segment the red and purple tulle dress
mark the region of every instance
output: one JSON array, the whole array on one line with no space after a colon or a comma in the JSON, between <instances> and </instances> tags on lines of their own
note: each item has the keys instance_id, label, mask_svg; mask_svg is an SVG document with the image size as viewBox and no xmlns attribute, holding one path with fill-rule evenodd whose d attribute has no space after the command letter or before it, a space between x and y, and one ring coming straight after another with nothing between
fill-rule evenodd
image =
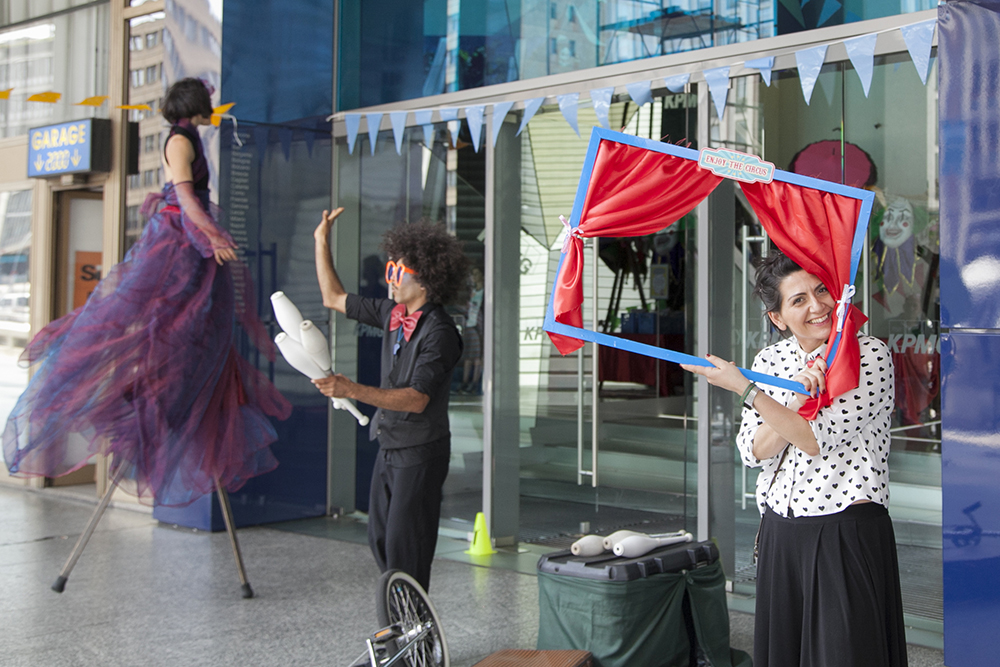
<instances>
[{"instance_id":1,"label":"red and purple tulle dress","mask_svg":"<svg viewBox=\"0 0 1000 667\"><path fill-rule=\"evenodd\" d=\"M98 285L84 306L49 324L34 337L20 359L34 365L35 373L9 417L2 437L6 466L14 475L57 477L84 466L95 453L113 456L113 466L126 464L140 498L155 505L184 506L220 485L233 492L250 479L278 466L269 446L278 436L268 417L287 418L292 407L267 378L243 358L234 347L235 322L240 323L254 345L273 360L275 348L254 310L249 272L241 261L218 265L212 253L220 238L232 239L208 218L208 170L197 131L189 125L179 124L170 131L188 136L195 148L194 184L167 184L159 195L150 195L142 211L150 217L140 239ZM178 187L185 207L179 206Z\"/></svg>"}]
</instances>

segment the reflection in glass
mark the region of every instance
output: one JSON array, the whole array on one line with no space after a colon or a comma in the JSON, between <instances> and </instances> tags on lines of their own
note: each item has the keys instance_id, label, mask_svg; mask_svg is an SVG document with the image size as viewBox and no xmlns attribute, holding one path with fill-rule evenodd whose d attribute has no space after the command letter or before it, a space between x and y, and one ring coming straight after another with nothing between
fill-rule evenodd
<instances>
[{"instance_id":1,"label":"reflection in glass","mask_svg":"<svg viewBox=\"0 0 1000 667\"><path fill-rule=\"evenodd\" d=\"M0 418L5 421L20 394L27 387L28 370L18 365L17 360L30 338L30 314L29 305L30 289L28 261L31 243L31 220L32 194L31 190L0 192L0 270L0 374L5 380L0 386Z\"/></svg>"}]
</instances>

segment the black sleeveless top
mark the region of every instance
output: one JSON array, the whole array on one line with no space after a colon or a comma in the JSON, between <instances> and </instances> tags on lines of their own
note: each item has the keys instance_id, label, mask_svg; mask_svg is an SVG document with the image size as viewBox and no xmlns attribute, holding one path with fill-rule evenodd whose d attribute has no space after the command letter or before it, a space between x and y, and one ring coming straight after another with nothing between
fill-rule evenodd
<instances>
[{"instance_id":1,"label":"black sleeveless top","mask_svg":"<svg viewBox=\"0 0 1000 667\"><path fill-rule=\"evenodd\" d=\"M187 119L183 119L171 126L167 141L175 135L185 136L191 143L195 152L195 157L191 165L193 186L195 191L208 190L209 186L209 171L207 161L205 157L200 135ZM164 155L166 158L166 142L164 148Z\"/></svg>"}]
</instances>

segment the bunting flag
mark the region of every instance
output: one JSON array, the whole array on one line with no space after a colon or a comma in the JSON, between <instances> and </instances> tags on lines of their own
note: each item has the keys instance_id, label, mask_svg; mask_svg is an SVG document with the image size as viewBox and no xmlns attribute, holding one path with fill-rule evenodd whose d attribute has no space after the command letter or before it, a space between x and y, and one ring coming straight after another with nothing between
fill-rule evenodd
<instances>
[{"instance_id":1,"label":"bunting flag","mask_svg":"<svg viewBox=\"0 0 1000 667\"><path fill-rule=\"evenodd\" d=\"M651 85L651 81L645 81L626 84L626 88L632 100L640 107L648 103L652 103Z\"/></svg>"},{"instance_id":2,"label":"bunting flag","mask_svg":"<svg viewBox=\"0 0 1000 667\"><path fill-rule=\"evenodd\" d=\"M610 87L595 89L590 91L590 96L595 113L601 126L610 129L609 115L611 102L613 96L614 86Z\"/></svg>"},{"instance_id":3,"label":"bunting flag","mask_svg":"<svg viewBox=\"0 0 1000 667\"><path fill-rule=\"evenodd\" d=\"M774 63L774 56L764 57L744 62L744 67L758 70L767 87L770 87L771 83L771 76Z\"/></svg>"},{"instance_id":4,"label":"bunting flag","mask_svg":"<svg viewBox=\"0 0 1000 667\"><path fill-rule=\"evenodd\" d=\"M313 128L303 125L304 139L309 157L312 157L313 147L316 137L316 132L313 131ZM319 123L318 121L316 124L318 130Z\"/></svg>"},{"instance_id":5,"label":"bunting flag","mask_svg":"<svg viewBox=\"0 0 1000 667\"><path fill-rule=\"evenodd\" d=\"M810 102L812 94L826 55L827 46L826 44L795 52L795 54L802 91L807 106Z\"/></svg>"},{"instance_id":6,"label":"bunting flag","mask_svg":"<svg viewBox=\"0 0 1000 667\"><path fill-rule=\"evenodd\" d=\"M874 56L877 38L877 33L868 34L843 41L849 57L861 81L865 97L868 97L873 74Z\"/></svg>"},{"instance_id":7,"label":"bunting flag","mask_svg":"<svg viewBox=\"0 0 1000 667\"><path fill-rule=\"evenodd\" d=\"M544 102L544 97L529 99L525 103L525 107L521 122L516 135L520 135L529 122L537 112Z\"/></svg>"},{"instance_id":8,"label":"bunting flag","mask_svg":"<svg viewBox=\"0 0 1000 667\"><path fill-rule=\"evenodd\" d=\"M432 122L432 110L419 110L414 112L416 123L422 127L424 138L424 144L427 149L432 149L434 142L434 128Z\"/></svg>"},{"instance_id":9,"label":"bunting flag","mask_svg":"<svg viewBox=\"0 0 1000 667\"><path fill-rule=\"evenodd\" d=\"M824 4L821 10L820 15L817 21L817 28L821 26L832 18L837 11L843 6L838 0L825 0Z\"/></svg>"},{"instance_id":10,"label":"bunting flag","mask_svg":"<svg viewBox=\"0 0 1000 667\"><path fill-rule=\"evenodd\" d=\"M719 119L723 118L728 96L729 86L729 76L730 66L725 66L703 71L703 75L709 88Z\"/></svg>"},{"instance_id":11,"label":"bunting flag","mask_svg":"<svg viewBox=\"0 0 1000 667\"><path fill-rule=\"evenodd\" d=\"M128 110L135 110L152 111L152 109L149 105L145 104L137 104L133 105L120 105L116 107L117 109Z\"/></svg>"},{"instance_id":12,"label":"bunting flag","mask_svg":"<svg viewBox=\"0 0 1000 667\"><path fill-rule=\"evenodd\" d=\"M401 155L401 149L405 131L405 124L408 111L394 111L389 113L397 155Z\"/></svg>"},{"instance_id":13,"label":"bunting flag","mask_svg":"<svg viewBox=\"0 0 1000 667\"><path fill-rule=\"evenodd\" d=\"M265 125L258 125L253 128L254 139L257 150L257 158L259 163L262 163L265 157L269 140L270 128Z\"/></svg>"},{"instance_id":14,"label":"bunting flag","mask_svg":"<svg viewBox=\"0 0 1000 667\"><path fill-rule=\"evenodd\" d=\"M235 103L227 103L213 108L213 112L210 117L210 122L213 126L218 127L220 126L223 116L227 114L227 112L235 106ZM231 117L235 123L235 118ZM234 135L238 139L238 135Z\"/></svg>"},{"instance_id":15,"label":"bunting flag","mask_svg":"<svg viewBox=\"0 0 1000 667\"><path fill-rule=\"evenodd\" d=\"M934 32L936 24L936 18L902 27L900 29L910 55L923 84L926 84L930 63L930 55Z\"/></svg>"},{"instance_id":16,"label":"bunting flag","mask_svg":"<svg viewBox=\"0 0 1000 667\"><path fill-rule=\"evenodd\" d=\"M29 96L26 101L33 102L38 102L54 104L61 100L62 94L54 91L47 91L45 92L39 93Z\"/></svg>"},{"instance_id":17,"label":"bunting flag","mask_svg":"<svg viewBox=\"0 0 1000 667\"><path fill-rule=\"evenodd\" d=\"M13 88L9 88L0 92L0 99L9 100L11 92L12 92Z\"/></svg>"},{"instance_id":18,"label":"bunting flag","mask_svg":"<svg viewBox=\"0 0 1000 667\"><path fill-rule=\"evenodd\" d=\"M453 148L457 148L458 138L461 126L458 120L458 108L447 108L445 109L440 109L439 113L441 120L448 123L448 128L451 134L451 144Z\"/></svg>"},{"instance_id":19,"label":"bunting flag","mask_svg":"<svg viewBox=\"0 0 1000 667\"><path fill-rule=\"evenodd\" d=\"M282 149L282 152L286 162L290 160L291 145L293 137L293 128L288 126L281 125L277 129L278 138Z\"/></svg>"},{"instance_id":20,"label":"bunting flag","mask_svg":"<svg viewBox=\"0 0 1000 667\"><path fill-rule=\"evenodd\" d=\"M478 154L482 132L482 128L484 119L485 105L476 105L465 108L465 113L466 119L470 132L474 149Z\"/></svg>"},{"instance_id":21,"label":"bunting flag","mask_svg":"<svg viewBox=\"0 0 1000 667\"><path fill-rule=\"evenodd\" d=\"M235 106L236 102L230 102L213 108L213 114L223 114L227 113Z\"/></svg>"},{"instance_id":22,"label":"bunting flag","mask_svg":"<svg viewBox=\"0 0 1000 667\"><path fill-rule=\"evenodd\" d=\"M674 93L682 93L690 80L690 73L683 73L685 74L674 75L664 79L667 89Z\"/></svg>"},{"instance_id":23,"label":"bunting flag","mask_svg":"<svg viewBox=\"0 0 1000 667\"><path fill-rule=\"evenodd\" d=\"M492 115L492 130L491 145L495 147L501 127L506 116L514 105L513 101L499 102L493 106Z\"/></svg>"},{"instance_id":24,"label":"bunting flag","mask_svg":"<svg viewBox=\"0 0 1000 667\"><path fill-rule=\"evenodd\" d=\"M109 99L109 96L106 95L102 96L94 96L88 97L74 105L81 106L88 106L97 107L103 105L106 100Z\"/></svg>"},{"instance_id":25,"label":"bunting flag","mask_svg":"<svg viewBox=\"0 0 1000 667\"><path fill-rule=\"evenodd\" d=\"M353 152L360 125L361 114L349 113L344 115L344 120L346 129L349 154L353 154Z\"/></svg>"},{"instance_id":26,"label":"bunting flag","mask_svg":"<svg viewBox=\"0 0 1000 667\"><path fill-rule=\"evenodd\" d=\"M578 128L577 111L579 93L569 93L556 96L559 108L564 118L578 136L580 136Z\"/></svg>"},{"instance_id":27,"label":"bunting flag","mask_svg":"<svg viewBox=\"0 0 1000 667\"><path fill-rule=\"evenodd\" d=\"M381 112L374 112L366 115L367 127L370 145L371 155L375 154L376 147L382 118L384 114Z\"/></svg>"}]
</instances>

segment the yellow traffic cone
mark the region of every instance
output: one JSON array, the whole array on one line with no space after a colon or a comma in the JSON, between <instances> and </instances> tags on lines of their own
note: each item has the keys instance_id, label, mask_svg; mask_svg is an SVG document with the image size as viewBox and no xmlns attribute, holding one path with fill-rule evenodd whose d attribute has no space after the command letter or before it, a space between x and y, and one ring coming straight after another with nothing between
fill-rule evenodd
<instances>
[{"instance_id":1,"label":"yellow traffic cone","mask_svg":"<svg viewBox=\"0 0 1000 667\"><path fill-rule=\"evenodd\" d=\"M472 547L464 553L475 556L482 556L497 553L493 548L487 527L484 512L477 513L474 525L474 534Z\"/></svg>"}]
</instances>

